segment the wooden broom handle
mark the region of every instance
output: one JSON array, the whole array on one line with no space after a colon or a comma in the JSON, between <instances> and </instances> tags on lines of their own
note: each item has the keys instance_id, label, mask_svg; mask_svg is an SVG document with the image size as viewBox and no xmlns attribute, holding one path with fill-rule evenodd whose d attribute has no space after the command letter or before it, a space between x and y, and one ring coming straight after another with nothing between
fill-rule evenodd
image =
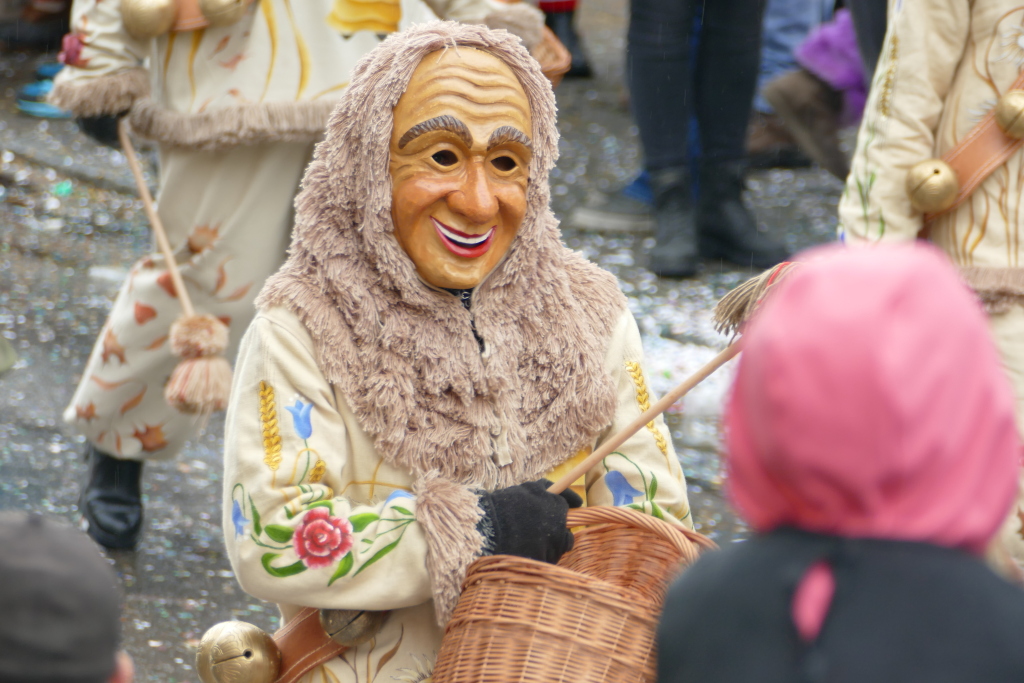
<instances>
[{"instance_id":1,"label":"wooden broom handle","mask_svg":"<svg viewBox=\"0 0 1024 683\"><path fill-rule=\"evenodd\" d=\"M560 493L604 459L642 428L670 407L697 385L738 354L740 350L740 339L731 344L696 372L667 394L622 430L606 441L585 459L546 490L552 493Z\"/></svg>"},{"instance_id":2,"label":"wooden broom handle","mask_svg":"<svg viewBox=\"0 0 1024 683\"><path fill-rule=\"evenodd\" d=\"M159 248L165 260L172 282L181 304L185 316L190 317L195 314L194 308L191 302L183 281L170 244L145 180L142 169L127 131L128 123L124 116L118 123L118 135L122 149L132 173Z\"/></svg>"}]
</instances>

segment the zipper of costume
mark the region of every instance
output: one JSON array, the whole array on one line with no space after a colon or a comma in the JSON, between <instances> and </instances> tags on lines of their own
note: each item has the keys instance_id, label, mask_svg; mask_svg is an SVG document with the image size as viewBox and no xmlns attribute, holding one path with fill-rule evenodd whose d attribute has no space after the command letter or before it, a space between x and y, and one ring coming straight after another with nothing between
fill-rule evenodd
<instances>
[{"instance_id":1,"label":"zipper of costume","mask_svg":"<svg viewBox=\"0 0 1024 683\"><path fill-rule=\"evenodd\" d=\"M498 467L505 467L513 462L508 444L508 436L507 431L501 423L500 419L495 413L495 420L490 429L493 452L491 458ZM508 251L502 258L474 288L461 290L458 296L460 304L464 306L469 314L471 328L481 347L481 356L486 359L488 346L486 342L476 329L472 308L472 304L478 290L508 257ZM450 290L434 286L419 276L426 286L437 291L452 294Z\"/></svg>"}]
</instances>

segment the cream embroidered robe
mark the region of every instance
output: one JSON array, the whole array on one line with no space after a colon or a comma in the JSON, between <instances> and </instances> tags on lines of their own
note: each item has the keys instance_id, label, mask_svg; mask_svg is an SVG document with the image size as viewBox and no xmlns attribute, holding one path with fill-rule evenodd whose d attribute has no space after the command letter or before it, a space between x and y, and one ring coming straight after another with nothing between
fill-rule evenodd
<instances>
[{"instance_id":1,"label":"cream embroidered robe","mask_svg":"<svg viewBox=\"0 0 1024 683\"><path fill-rule=\"evenodd\" d=\"M378 637L307 676L306 681L379 682L428 680L442 638L432 600L432 578L426 569L427 539L417 520L411 475L384 462L346 404L319 371L312 339L294 314L280 307L258 314L242 343L226 430L224 525L229 556L241 586L253 596L278 603L286 622L303 606L393 611ZM588 505L627 505L692 528L684 478L664 422L659 416L577 483ZM617 409L612 423L594 446L633 420L652 402L642 370L643 357L639 333L632 315L625 310L612 333L604 361L617 389ZM564 472L584 455L578 453L558 469Z\"/></svg>"}]
</instances>

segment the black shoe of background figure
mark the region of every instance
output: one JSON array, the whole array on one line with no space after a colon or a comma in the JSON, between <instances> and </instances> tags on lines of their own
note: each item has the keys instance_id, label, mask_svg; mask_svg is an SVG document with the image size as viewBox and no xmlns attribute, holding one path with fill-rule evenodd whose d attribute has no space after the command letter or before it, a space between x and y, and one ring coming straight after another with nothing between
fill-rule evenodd
<instances>
[{"instance_id":1,"label":"black shoe of background figure","mask_svg":"<svg viewBox=\"0 0 1024 683\"><path fill-rule=\"evenodd\" d=\"M574 28L574 10L564 12L554 12L546 15L546 24L567 49L571 57L571 67L564 77L571 78L586 78L592 76L592 71L582 47L581 42Z\"/></svg>"},{"instance_id":2,"label":"black shoe of background figure","mask_svg":"<svg viewBox=\"0 0 1024 683\"><path fill-rule=\"evenodd\" d=\"M655 246L651 253L648 268L661 277L682 278L695 275L699 266L698 239L690 174L684 168L669 168L650 172L652 190L655 203Z\"/></svg>"},{"instance_id":3,"label":"black shoe of background figure","mask_svg":"<svg viewBox=\"0 0 1024 683\"><path fill-rule=\"evenodd\" d=\"M142 526L141 474L142 463L138 461L117 459L89 445L87 453L90 468L89 477L80 499L79 506L82 514L88 525L87 534L98 543L109 549L134 549L138 541Z\"/></svg>"},{"instance_id":4,"label":"black shoe of background figure","mask_svg":"<svg viewBox=\"0 0 1024 683\"><path fill-rule=\"evenodd\" d=\"M789 251L783 246L758 229L755 218L742 202L742 194L746 167L744 162L731 162L706 165L701 171L697 220L699 231L699 248L701 257L712 260L724 260L743 267L759 269L767 269L789 258Z\"/></svg>"}]
</instances>

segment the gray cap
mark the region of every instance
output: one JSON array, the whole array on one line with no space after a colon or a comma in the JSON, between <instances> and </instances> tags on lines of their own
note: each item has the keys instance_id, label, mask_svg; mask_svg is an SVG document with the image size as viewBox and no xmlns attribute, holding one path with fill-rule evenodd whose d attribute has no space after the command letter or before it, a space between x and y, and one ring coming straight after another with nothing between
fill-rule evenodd
<instances>
[{"instance_id":1,"label":"gray cap","mask_svg":"<svg viewBox=\"0 0 1024 683\"><path fill-rule=\"evenodd\" d=\"M82 533L64 524L32 513L0 511L0 681L7 683L88 683L104 681L113 673L120 632L119 594L114 573L93 542Z\"/></svg>"}]
</instances>

